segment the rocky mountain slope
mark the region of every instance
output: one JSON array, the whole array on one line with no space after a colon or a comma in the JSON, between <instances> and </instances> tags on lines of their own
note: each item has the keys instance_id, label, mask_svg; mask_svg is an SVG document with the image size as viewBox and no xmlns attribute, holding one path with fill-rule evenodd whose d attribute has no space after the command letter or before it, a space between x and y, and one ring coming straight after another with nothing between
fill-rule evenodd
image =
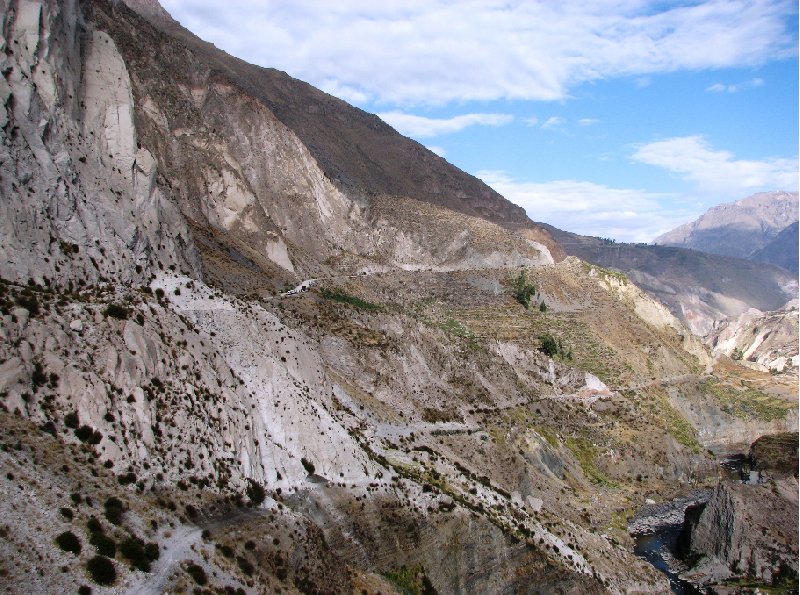
<instances>
[{"instance_id":1,"label":"rocky mountain slope","mask_svg":"<svg viewBox=\"0 0 800 595\"><path fill-rule=\"evenodd\" d=\"M322 114L308 120L338 130L354 116L339 103L283 76L242 65L168 25L154 26L123 3L3 0L0 96L0 418L1 499L0 582L20 593L74 591L146 593L203 589L219 592L482 592L667 593L667 580L633 554L624 519L649 496L665 497L718 477L709 448L719 449L797 424L796 400L772 386L784 377L712 367L711 356L673 314L621 275L571 258L554 263L555 244L501 199L442 162L421 160L432 186L400 180L418 162L411 143L378 128L391 150L360 173L347 154L361 146L334 147L332 132L299 131L285 122L311 96L332 104L333 125ZM131 4L151 17L159 8L150 2ZM290 109L273 98L282 95L299 104Z\"/></svg>"},{"instance_id":2,"label":"rocky mountain slope","mask_svg":"<svg viewBox=\"0 0 800 595\"><path fill-rule=\"evenodd\" d=\"M785 268L797 274L798 258L797 250L798 194L790 192L762 192L734 202L713 207L695 221L683 225L656 238L654 244L689 248L705 252L772 263ZM777 245L770 249L761 251L786 230L778 246L791 248L792 231L786 229L795 224L793 236L795 247L793 251L783 252Z\"/></svg>"},{"instance_id":3,"label":"rocky mountain slope","mask_svg":"<svg viewBox=\"0 0 800 595\"><path fill-rule=\"evenodd\" d=\"M769 263L779 266L797 275L798 273L798 254L800 251L798 238L799 232L799 227L797 222L786 227L765 245L751 254L749 258L755 261Z\"/></svg>"},{"instance_id":4,"label":"rocky mountain slope","mask_svg":"<svg viewBox=\"0 0 800 595\"><path fill-rule=\"evenodd\" d=\"M658 298L698 336L706 336L717 321L740 315L752 308L765 312L779 309L797 296L798 286L796 276L777 267L745 260L674 247L639 244L612 243L596 237L582 236L545 226L567 253L592 263L624 272L636 284Z\"/></svg>"}]
</instances>

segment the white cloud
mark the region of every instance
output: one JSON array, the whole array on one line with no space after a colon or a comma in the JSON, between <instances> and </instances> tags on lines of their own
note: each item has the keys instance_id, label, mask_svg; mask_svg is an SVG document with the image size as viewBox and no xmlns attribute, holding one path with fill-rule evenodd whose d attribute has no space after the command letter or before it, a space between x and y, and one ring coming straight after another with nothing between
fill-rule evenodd
<instances>
[{"instance_id":1,"label":"white cloud","mask_svg":"<svg viewBox=\"0 0 800 595\"><path fill-rule=\"evenodd\" d=\"M535 126L538 124L539 120L536 116L532 116L525 119L524 122L526 126L531 127Z\"/></svg>"},{"instance_id":2,"label":"white cloud","mask_svg":"<svg viewBox=\"0 0 800 595\"><path fill-rule=\"evenodd\" d=\"M440 157L444 157L446 154L446 150L443 148L439 146L427 146L426 148L432 152Z\"/></svg>"},{"instance_id":3,"label":"white cloud","mask_svg":"<svg viewBox=\"0 0 800 595\"><path fill-rule=\"evenodd\" d=\"M457 132L471 126L480 125L497 127L513 122L513 116L507 114L479 113L465 114L445 119L436 119L395 111L376 114L383 120L392 126L402 134L416 138L424 138Z\"/></svg>"},{"instance_id":4,"label":"white cloud","mask_svg":"<svg viewBox=\"0 0 800 595\"><path fill-rule=\"evenodd\" d=\"M545 130L550 129L557 128L561 126L565 123L565 119L561 117L557 116L552 116L546 120L542 125L541 123L541 129Z\"/></svg>"},{"instance_id":5,"label":"white cloud","mask_svg":"<svg viewBox=\"0 0 800 595\"><path fill-rule=\"evenodd\" d=\"M728 93L736 93L743 90L760 87L764 85L764 80L761 78L754 78L741 84L730 84L716 83L706 88L706 91L710 92L721 93L727 92Z\"/></svg>"},{"instance_id":6,"label":"white cloud","mask_svg":"<svg viewBox=\"0 0 800 595\"><path fill-rule=\"evenodd\" d=\"M593 125L599 123L599 119L587 118L583 118L578 120L579 125L584 127Z\"/></svg>"},{"instance_id":7,"label":"white cloud","mask_svg":"<svg viewBox=\"0 0 800 595\"><path fill-rule=\"evenodd\" d=\"M788 23L797 18L794 0L706 0L672 3L655 0L598 0L506 2L491 0L384 0L376 3L363 0L305 0L299 3L282 0L241 0L225 3L214 0L161 0L174 17L198 35L237 56L260 65L278 68L346 99L363 103L374 101L397 105L444 104L453 101L509 99L557 100L567 96L571 88L584 82L628 75L639 81L660 72L758 65L770 59L796 55L796 40Z\"/></svg>"},{"instance_id":8,"label":"white cloud","mask_svg":"<svg viewBox=\"0 0 800 595\"><path fill-rule=\"evenodd\" d=\"M796 191L798 187L798 159L774 158L762 160L736 159L733 153L722 150L715 150L701 134L693 136L676 137L641 145L637 149L633 156L636 161L664 168L696 184L701 191L738 196L750 191L783 189Z\"/></svg>"},{"instance_id":9,"label":"white cloud","mask_svg":"<svg viewBox=\"0 0 800 595\"><path fill-rule=\"evenodd\" d=\"M649 242L657 236L699 215L704 209L674 194L655 193L642 190L613 188L587 181L559 180L540 183L515 180L503 171L485 171L478 171L477 176L512 202L523 207L533 220L545 222L565 230L585 235L614 238L620 241L637 242Z\"/></svg>"}]
</instances>

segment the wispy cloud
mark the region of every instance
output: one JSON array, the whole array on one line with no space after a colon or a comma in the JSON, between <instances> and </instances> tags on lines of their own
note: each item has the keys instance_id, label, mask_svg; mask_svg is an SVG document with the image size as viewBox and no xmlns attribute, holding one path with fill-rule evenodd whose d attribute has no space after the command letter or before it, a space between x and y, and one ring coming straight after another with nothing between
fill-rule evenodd
<instances>
[{"instance_id":1,"label":"wispy cloud","mask_svg":"<svg viewBox=\"0 0 800 595\"><path fill-rule=\"evenodd\" d=\"M541 124L540 128L546 130L560 127L566 123L565 119L559 116L553 116L548 118L545 122Z\"/></svg>"},{"instance_id":2,"label":"wispy cloud","mask_svg":"<svg viewBox=\"0 0 800 595\"><path fill-rule=\"evenodd\" d=\"M698 205L673 194L647 192L639 189L614 188L586 181L556 180L543 183L515 180L504 171L478 171L477 176L512 202L523 207L532 219L549 223L557 227L580 234L614 238L621 241L638 242L648 242L657 236L699 215Z\"/></svg>"},{"instance_id":3,"label":"wispy cloud","mask_svg":"<svg viewBox=\"0 0 800 595\"><path fill-rule=\"evenodd\" d=\"M526 118L524 121L525 125L529 127L533 127L537 125L539 123L539 119L534 116L533 116Z\"/></svg>"},{"instance_id":4,"label":"wispy cloud","mask_svg":"<svg viewBox=\"0 0 800 595\"><path fill-rule=\"evenodd\" d=\"M600 122L599 121L598 119L588 118L582 118L577 121L579 125L584 127L591 126Z\"/></svg>"},{"instance_id":5,"label":"wispy cloud","mask_svg":"<svg viewBox=\"0 0 800 595\"><path fill-rule=\"evenodd\" d=\"M276 67L350 101L401 105L444 104L455 101L509 99L557 100L566 97L572 87L590 81L630 75L640 81L660 72L757 65L773 59L797 54L797 43L790 22L797 19L794 0L705 0L671 3L654 0L577 0L570 2L495 2L487 0L386 0L381 2L312 0L289 2L282 0L241 0L224 4L216 0L161 0L174 17L197 34L233 54L263 66Z\"/></svg>"},{"instance_id":6,"label":"wispy cloud","mask_svg":"<svg viewBox=\"0 0 800 595\"><path fill-rule=\"evenodd\" d=\"M471 126L479 125L496 127L508 124L513 121L513 116L507 114L485 113L478 113L466 114L444 119L430 118L402 112L394 111L376 114L382 119L401 133L416 138L427 138L457 132Z\"/></svg>"},{"instance_id":7,"label":"wispy cloud","mask_svg":"<svg viewBox=\"0 0 800 595\"><path fill-rule=\"evenodd\" d=\"M717 93L736 93L743 90L760 87L764 85L764 80L761 78L753 78L752 80L737 84L730 84L716 83L706 88L706 91Z\"/></svg>"},{"instance_id":8,"label":"wispy cloud","mask_svg":"<svg viewBox=\"0 0 800 595\"><path fill-rule=\"evenodd\" d=\"M701 135L692 136L676 137L640 145L632 156L634 160L663 168L695 183L700 191L737 196L745 192L770 189L798 190L798 159L774 158L759 160L737 159L734 154L728 151L714 149L708 141Z\"/></svg>"}]
</instances>

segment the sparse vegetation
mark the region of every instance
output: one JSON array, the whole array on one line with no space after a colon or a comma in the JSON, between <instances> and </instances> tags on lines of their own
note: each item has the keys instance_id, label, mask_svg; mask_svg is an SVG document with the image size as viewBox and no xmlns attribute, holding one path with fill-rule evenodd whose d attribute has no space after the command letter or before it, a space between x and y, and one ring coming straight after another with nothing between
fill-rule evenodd
<instances>
[{"instance_id":1,"label":"sparse vegetation","mask_svg":"<svg viewBox=\"0 0 800 595\"><path fill-rule=\"evenodd\" d=\"M596 463L597 449L590 440L582 437L567 437L564 444L568 447L579 463L585 476L594 483L609 486L617 485L601 471Z\"/></svg>"},{"instance_id":2,"label":"sparse vegetation","mask_svg":"<svg viewBox=\"0 0 800 595\"><path fill-rule=\"evenodd\" d=\"M721 404L724 411L742 419L757 419L768 422L785 417L788 411L797 407L796 402L779 399L750 386L744 386L740 388L721 382L717 379L712 378L704 381L702 386L705 393L713 397Z\"/></svg>"},{"instance_id":3,"label":"sparse vegetation","mask_svg":"<svg viewBox=\"0 0 800 595\"><path fill-rule=\"evenodd\" d=\"M419 565L411 567L401 566L399 569L390 571L385 574L386 578L392 583L405 595L435 595L437 592L426 575L423 568Z\"/></svg>"},{"instance_id":4,"label":"sparse vegetation","mask_svg":"<svg viewBox=\"0 0 800 595\"><path fill-rule=\"evenodd\" d=\"M308 460L304 457L302 458L301 459L301 463L309 475L311 475L315 473L315 467L313 463Z\"/></svg>"}]
</instances>

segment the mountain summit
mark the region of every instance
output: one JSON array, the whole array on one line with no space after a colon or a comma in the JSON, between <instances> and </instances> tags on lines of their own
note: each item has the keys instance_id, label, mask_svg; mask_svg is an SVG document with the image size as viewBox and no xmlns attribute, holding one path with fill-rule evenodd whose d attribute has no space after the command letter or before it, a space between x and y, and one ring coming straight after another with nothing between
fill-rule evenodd
<instances>
[{"instance_id":1,"label":"mountain summit","mask_svg":"<svg viewBox=\"0 0 800 595\"><path fill-rule=\"evenodd\" d=\"M653 244L689 248L710 253L769 262L797 272L797 249L794 250L793 258L776 259L782 250L774 247L753 257L779 237L783 231L798 222L798 193L777 191L759 193L737 201L713 207L695 221L683 225L656 238ZM785 242L792 238L781 238L780 242Z\"/></svg>"}]
</instances>

